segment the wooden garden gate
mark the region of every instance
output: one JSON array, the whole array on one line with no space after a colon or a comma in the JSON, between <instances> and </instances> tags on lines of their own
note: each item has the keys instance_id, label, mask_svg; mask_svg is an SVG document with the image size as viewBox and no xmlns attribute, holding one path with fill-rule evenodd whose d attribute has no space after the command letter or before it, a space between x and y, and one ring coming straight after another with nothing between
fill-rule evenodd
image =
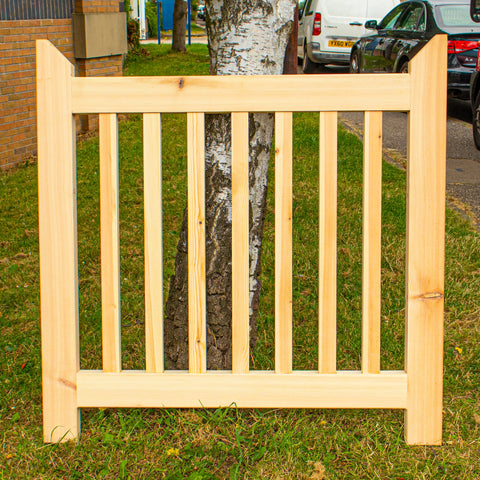
<instances>
[{"instance_id":1,"label":"wooden garden gate","mask_svg":"<svg viewBox=\"0 0 480 480\"><path fill-rule=\"evenodd\" d=\"M440 444L442 436L445 163L446 155L446 36L436 36L410 61L410 74L188 77L75 78L73 66L47 41L37 41L38 154L44 441L55 442L78 438L80 430L80 407L213 407L235 405L241 408L388 408L406 410L406 441L410 444ZM292 113L296 111L320 111L319 355L317 371L292 371ZM232 112L233 367L231 371L206 371L205 217L204 188L204 113ZM365 111L364 153L363 292L362 371L336 371L336 239L337 111ZM276 131L275 230L275 371L249 371L248 192L248 112L275 112ZM163 371L163 342L162 251L156 247L162 243L160 114L166 112L186 112L188 120L189 371ZM406 271L406 365L403 371L380 371L380 308L382 111L405 111L409 114ZM119 228L117 112L139 112L144 113L145 288L146 371L121 370L119 268ZM103 370L81 370L79 364L79 335L74 114L100 113L100 164Z\"/></svg>"}]
</instances>

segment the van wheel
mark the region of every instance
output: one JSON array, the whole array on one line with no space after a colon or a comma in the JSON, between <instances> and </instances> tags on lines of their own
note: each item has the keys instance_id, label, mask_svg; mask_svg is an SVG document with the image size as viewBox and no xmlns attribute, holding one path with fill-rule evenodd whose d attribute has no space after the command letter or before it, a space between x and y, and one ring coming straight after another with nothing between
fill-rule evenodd
<instances>
[{"instance_id":1,"label":"van wheel","mask_svg":"<svg viewBox=\"0 0 480 480\"><path fill-rule=\"evenodd\" d=\"M316 69L316 67L315 63L310 60L307 54L306 48L304 45L304 50L302 66L302 70L304 74L314 73Z\"/></svg>"},{"instance_id":2,"label":"van wheel","mask_svg":"<svg viewBox=\"0 0 480 480\"><path fill-rule=\"evenodd\" d=\"M480 91L476 97L473 109L472 121L473 133L474 142L477 149L480 150Z\"/></svg>"}]
</instances>

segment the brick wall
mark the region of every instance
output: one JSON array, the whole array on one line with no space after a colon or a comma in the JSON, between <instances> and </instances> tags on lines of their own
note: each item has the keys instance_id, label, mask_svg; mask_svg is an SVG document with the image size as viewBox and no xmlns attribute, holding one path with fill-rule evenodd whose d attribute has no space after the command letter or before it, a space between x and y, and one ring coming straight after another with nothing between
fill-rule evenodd
<instances>
[{"instance_id":1,"label":"brick wall","mask_svg":"<svg viewBox=\"0 0 480 480\"><path fill-rule=\"evenodd\" d=\"M0 170L22 162L36 154L36 108L35 85L35 39L49 39L76 67L76 76L99 76L109 75L120 76L122 72L122 55L75 61L73 53L72 19L62 19L16 20L0 20ZM75 13L94 13L117 12L123 10L123 2L116 0L75 0ZM80 119L79 129L88 130L96 127L97 123L96 117L83 115Z\"/></svg>"},{"instance_id":2,"label":"brick wall","mask_svg":"<svg viewBox=\"0 0 480 480\"><path fill-rule=\"evenodd\" d=\"M98 13L115 12L119 12L120 4L119 0L75 0L75 13Z\"/></svg>"},{"instance_id":3,"label":"brick wall","mask_svg":"<svg viewBox=\"0 0 480 480\"><path fill-rule=\"evenodd\" d=\"M38 20L0 21L0 168L5 168L20 162L36 153L36 108L35 85L35 39L48 38L69 60L73 62L73 44L71 19L59 19L51 20Z\"/></svg>"}]
</instances>

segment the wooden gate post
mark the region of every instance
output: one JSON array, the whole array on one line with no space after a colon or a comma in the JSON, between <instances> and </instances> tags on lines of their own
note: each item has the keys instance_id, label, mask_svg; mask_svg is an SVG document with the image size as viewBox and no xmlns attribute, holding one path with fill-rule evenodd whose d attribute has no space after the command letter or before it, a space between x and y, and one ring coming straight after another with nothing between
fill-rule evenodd
<instances>
[{"instance_id":1,"label":"wooden gate post","mask_svg":"<svg viewBox=\"0 0 480 480\"><path fill-rule=\"evenodd\" d=\"M39 227L41 305L43 410L44 442L51 443L76 439L80 430L80 420L76 388L79 365L77 251L76 204L76 177L74 127L71 105L71 79L74 75L74 67L47 40L38 40L37 45L37 98Z\"/></svg>"},{"instance_id":2,"label":"wooden gate post","mask_svg":"<svg viewBox=\"0 0 480 480\"><path fill-rule=\"evenodd\" d=\"M412 81L411 92L412 104L409 116L408 162L407 173L407 263L406 278L406 370L408 374L408 387L406 417L406 443L411 444L422 444L439 445L442 440L443 351L444 272L445 187L446 177L446 137L447 35L437 35L414 58L408 66Z\"/></svg>"}]
</instances>

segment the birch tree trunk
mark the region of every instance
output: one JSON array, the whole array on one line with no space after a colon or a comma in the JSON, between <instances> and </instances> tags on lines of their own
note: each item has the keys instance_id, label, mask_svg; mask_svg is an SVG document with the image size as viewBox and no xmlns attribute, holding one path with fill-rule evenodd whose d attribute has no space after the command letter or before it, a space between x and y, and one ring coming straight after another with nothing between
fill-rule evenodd
<instances>
[{"instance_id":1,"label":"birch tree trunk","mask_svg":"<svg viewBox=\"0 0 480 480\"><path fill-rule=\"evenodd\" d=\"M231 254L231 128L230 115L208 115L206 119L206 175L207 332L207 369L231 369L231 317L232 313ZM293 24L295 0L207 0L206 6L210 59L210 73L214 75L245 75L256 74L269 75L282 73L286 47ZM259 277L264 222L266 206L268 164L273 135L274 123L272 113L250 114L249 123L250 155L250 345L253 349L256 339L256 318L259 302L261 283ZM171 280L165 315L165 350L168 369L188 369L187 286L187 224L185 215L177 251L175 273Z\"/></svg>"},{"instance_id":2,"label":"birch tree trunk","mask_svg":"<svg viewBox=\"0 0 480 480\"><path fill-rule=\"evenodd\" d=\"M186 47L185 39L187 20L187 4L186 0L175 0L174 5L173 19L172 42L172 50L175 52L186 52Z\"/></svg>"}]
</instances>

